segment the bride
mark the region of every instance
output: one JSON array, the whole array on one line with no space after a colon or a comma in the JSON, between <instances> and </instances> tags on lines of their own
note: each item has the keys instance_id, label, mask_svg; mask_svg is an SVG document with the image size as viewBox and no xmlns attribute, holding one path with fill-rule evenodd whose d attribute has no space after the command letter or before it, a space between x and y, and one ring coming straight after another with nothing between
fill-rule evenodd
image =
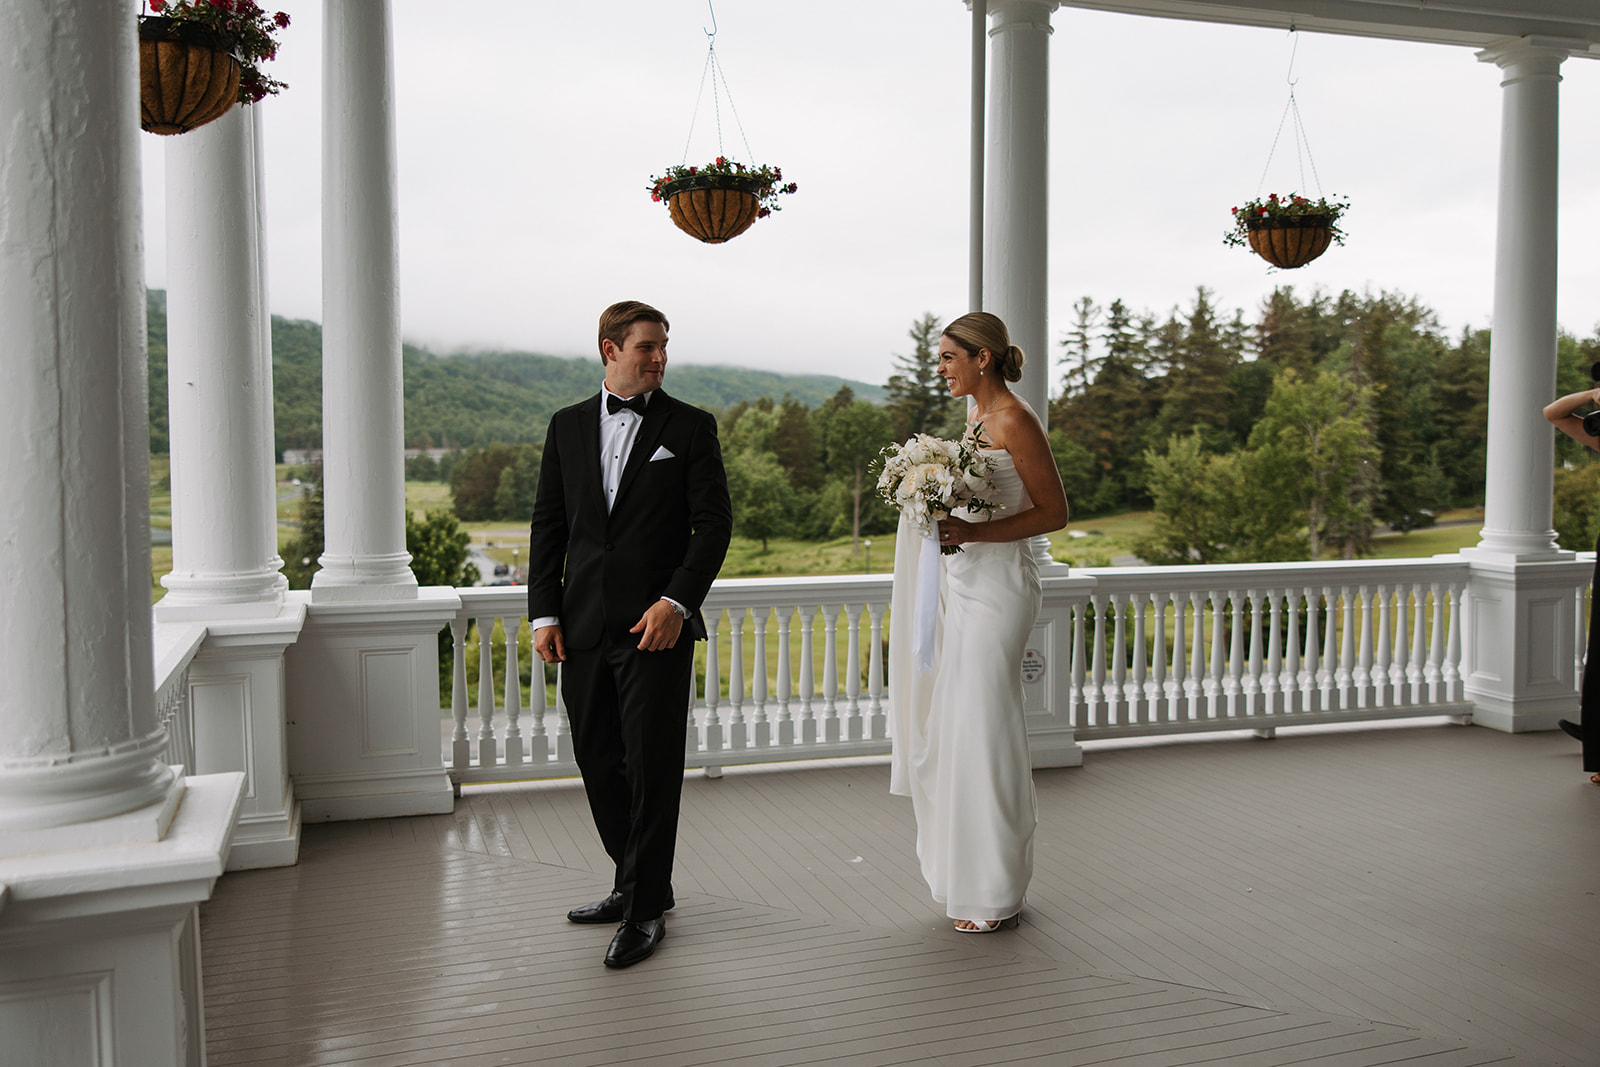
<instances>
[{"instance_id":1,"label":"bride","mask_svg":"<svg viewBox=\"0 0 1600 1067\"><path fill-rule=\"evenodd\" d=\"M1015 924L1032 871L1032 843L1037 817L1022 696L1021 659L1041 606L1041 581L1027 539L1064 527L1069 513L1063 487L1039 417L1006 383L1020 380L1024 356L996 315L974 311L947 325L939 346L939 371L954 397L972 398L967 431L994 463L992 502L1002 505L989 520L962 510L937 523L941 546L962 546L963 552L942 556L933 673L919 673L912 650L920 536L903 517L899 529L891 609L889 688L893 726L891 793L911 796L917 825L917 854L932 895L961 932L984 933Z\"/></svg>"}]
</instances>

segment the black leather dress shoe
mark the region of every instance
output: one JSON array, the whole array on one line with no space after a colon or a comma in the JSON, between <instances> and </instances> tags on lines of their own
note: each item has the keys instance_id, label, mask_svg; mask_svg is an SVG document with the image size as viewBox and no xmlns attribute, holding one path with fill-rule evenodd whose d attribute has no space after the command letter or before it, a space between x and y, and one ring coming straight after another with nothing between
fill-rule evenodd
<instances>
[{"instance_id":1,"label":"black leather dress shoe","mask_svg":"<svg viewBox=\"0 0 1600 1067\"><path fill-rule=\"evenodd\" d=\"M1567 720L1559 720L1558 725L1565 733L1574 738L1581 741L1583 739L1582 730L1579 725Z\"/></svg>"},{"instance_id":2,"label":"black leather dress shoe","mask_svg":"<svg viewBox=\"0 0 1600 1067\"><path fill-rule=\"evenodd\" d=\"M573 923L588 924L614 923L623 920L627 905L626 900L620 892L614 891L600 901L574 908L567 913L567 918ZM675 902L670 892L663 911L671 911L675 906Z\"/></svg>"},{"instance_id":3,"label":"black leather dress shoe","mask_svg":"<svg viewBox=\"0 0 1600 1067\"><path fill-rule=\"evenodd\" d=\"M604 959L605 966L609 968L625 968L648 958L665 935L665 921L661 918L651 920L637 921L623 920L611 942Z\"/></svg>"}]
</instances>

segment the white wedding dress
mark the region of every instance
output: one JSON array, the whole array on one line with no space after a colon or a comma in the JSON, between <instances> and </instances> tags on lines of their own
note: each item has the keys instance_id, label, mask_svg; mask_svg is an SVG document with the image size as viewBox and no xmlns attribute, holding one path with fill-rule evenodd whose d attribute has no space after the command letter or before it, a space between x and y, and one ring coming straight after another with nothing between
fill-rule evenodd
<instances>
[{"instance_id":1,"label":"white wedding dress","mask_svg":"<svg viewBox=\"0 0 1600 1067\"><path fill-rule=\"evenodd\" d=\"M1018 913L1032 873L1032 851L1037 815L1022 697L1021 658L1042 604L1039 574L1027 541L965 544L963 552L939 557L941 570L933 673L919 674L912 648L921 534L902 517L898 534L891 611L889 670L892 746L891 793L911 796L917 824L917 855L933 897L955 919L996 920ZM1032 506L1008 452L984 450L996 462L992 475L999 518ZM980 523L985 517L957 511L957 517Z\"/></svg>"}]
</instances>

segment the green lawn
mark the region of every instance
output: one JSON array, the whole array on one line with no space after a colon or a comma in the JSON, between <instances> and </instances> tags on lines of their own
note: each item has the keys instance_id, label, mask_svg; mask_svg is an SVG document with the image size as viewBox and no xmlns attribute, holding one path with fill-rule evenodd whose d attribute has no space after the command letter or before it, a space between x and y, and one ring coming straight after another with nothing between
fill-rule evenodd
<instances>
[{"instance_id":1,"label":"green lawn","mask_svg":"<svg viewBox=\"0 0 1600 1067\"><path fill-rule=\"evenodd\" d=\"M720 576L725 577L766 577L893 572L895 535L887 533L863 539L858 549L848 537L819 542L772 538L764 551L760 541L734 537ZM1049 536L1053 557L1078 567L1108 567L1116 557L1134 555L1134 543L1151 531L1155 513L1146 511L1091 518L1074 518L1065 529ZM1377 536L1371 558L1423 558L1477 544L1482 523L1481 507L1441 513L1438 526L1401 535ZM523 564L527 561L528 527L524 522L493 521L462 524L475 544L498 562ZM171 504L168 456L151 456L151 524L158 528L171 528ZM288 479L290 468L281 464L276 468L280 546L293 537L300 506L297 488ZM445 483L406 481L406 507L414 512L451 507L449 488ZM171 547L158 545L152 552L153 601L165 592L158 580L171 569Z\"/></svg>"}]
</instances>

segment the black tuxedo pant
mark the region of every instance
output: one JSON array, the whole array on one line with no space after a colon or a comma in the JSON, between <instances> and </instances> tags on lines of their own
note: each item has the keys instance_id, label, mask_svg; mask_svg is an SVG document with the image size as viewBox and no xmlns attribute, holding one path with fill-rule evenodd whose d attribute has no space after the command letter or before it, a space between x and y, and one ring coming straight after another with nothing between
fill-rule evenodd
<instances>
[{"instance_id":1,"label":"black tuxedo pant","mask_svg":"<svg viewBox=\"0 0 1600 1067\"><path fill-rule=\"evenodd\" d=\"M685 631L671 650L639 652L637 634L608 634L595 649L569 650L561 675L575 753L594 821L605 850L616 865L614 889L629 901L625 918L639 921L661 917L669 895L684 770L689 687L693 669L694 642Z\"/></svg>"}]
</instances>

